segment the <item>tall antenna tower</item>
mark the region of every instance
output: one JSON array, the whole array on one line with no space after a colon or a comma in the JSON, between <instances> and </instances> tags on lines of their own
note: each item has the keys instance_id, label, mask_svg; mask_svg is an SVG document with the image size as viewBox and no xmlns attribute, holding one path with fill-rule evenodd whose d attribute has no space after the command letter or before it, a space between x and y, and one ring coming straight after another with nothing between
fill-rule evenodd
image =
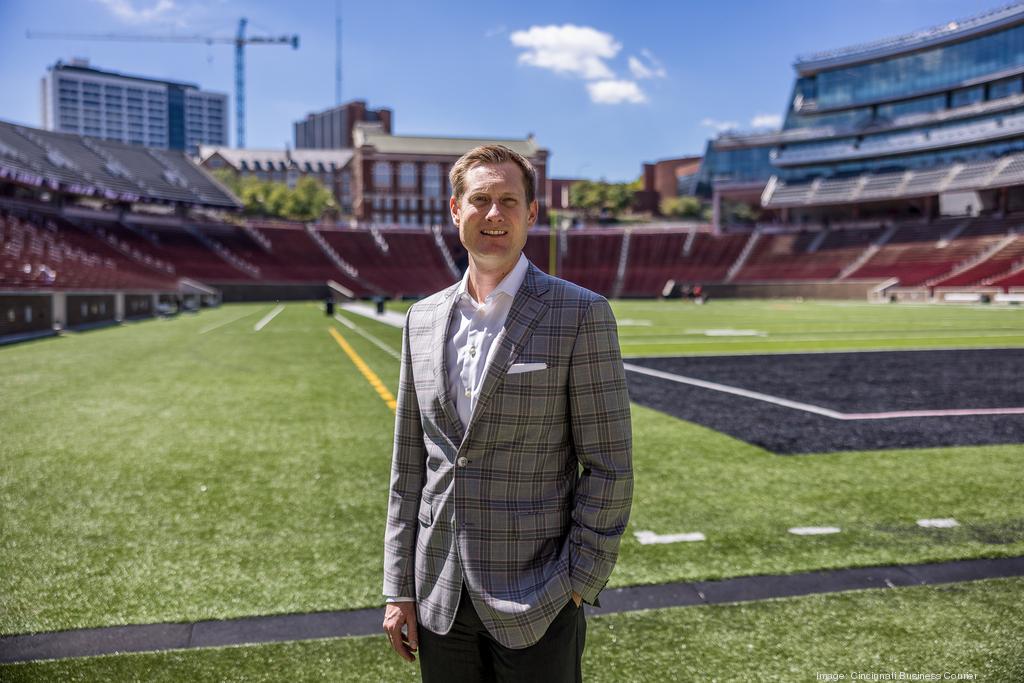
<instances>
[{"instance_id":1,"label":"tall antenna tower","mask_svg":"<svg viewBox=\"0 0 1024 683\"><path fill-rule=\"evenodd\" d=\"M336 105L342 104L342 29L341 6L341 0L336 0L336 20L335 24L336 34L336 44L335 85L335 101Z\"/></svg>"}]
</instances>

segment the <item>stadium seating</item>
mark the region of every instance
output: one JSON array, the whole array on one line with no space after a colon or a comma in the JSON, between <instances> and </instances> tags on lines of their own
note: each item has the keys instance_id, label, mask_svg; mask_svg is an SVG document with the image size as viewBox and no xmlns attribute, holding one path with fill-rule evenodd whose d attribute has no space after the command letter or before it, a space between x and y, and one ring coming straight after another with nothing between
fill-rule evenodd
<instances>
[{"instance_id":1,"label":"stadium seating","mask_svg":"<svg viewBox=\"0 0 1024 683\"><path fill-rule=\"evenodd\" d=\"M809 232L763 235L741 270L732 279L736 282L751 282L769 280L818 280L835 278L884 232L884 227L867 229L832 230L825 233Z\"/></svg>"}]
</instances>

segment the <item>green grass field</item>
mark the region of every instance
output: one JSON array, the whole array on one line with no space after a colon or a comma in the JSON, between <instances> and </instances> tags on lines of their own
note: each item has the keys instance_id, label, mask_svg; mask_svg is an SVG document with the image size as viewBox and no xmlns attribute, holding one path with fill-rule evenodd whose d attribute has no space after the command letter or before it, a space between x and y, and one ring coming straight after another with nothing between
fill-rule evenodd
<instances>
[{"instance_id":1,"label":"green grass field","mask_svg":"<svg viewBox=\"0 0 1024 683\"><path fill-rule=\"evenodd\" d=\"M169 320L154 320L0 348L0 634L380 606L381 560L393 414L328 332L335 327L393 393L399 368L394 356L324 314L316 303L296 302L258 333L252 328L272 304L231 305ZM1019 445L779 457L716 432L634 405L636 491L632 517L611 586L818 569L1024 554L1024 516L1020 510L1024 449ZM738 681L765 666L763 680L814 680L786 676L786 660L803 672L825 664L868 666L878 652L895 652L888 666L989 666L1006 673L1011 653L1021 662L1021 634L992 616L993 596L1019 606L1024 600L1024 581L1010 580L955 587L958 603L945 605L951 588L910 589L794 599L754 605L675 609L594 619L588 666L593 680L659 680L658 671ZM1017 308L721 301L702 307L676 302L615 302L626 356L838 349L1024 346L1024 310ZM184 668L208 680L233 678L232 671L293 671L314 679L332 662L346 672L338 680L393 680L404 670L377 638L99 658L0 669L0 678L49 671L62 680L151 679ZM791 622L811 610L829 625L849 622L869 635L863 642L832 640L823 629L794 630ZM700 529L707 542L641 546L632 535L637 529L665 533ZM400 330L349 314L349 318L394 350L400 345ZM784 532L789 526L840 525L843 534L800 538ZM914 523L920 517L956 517L958 529L922 529ZM891 630L871 626L871 613L901 605ZM942 660L936 637L973 643ZM751 631L751 652L734 629ZM660 633L666 647L651 651Z\"/></svg>"}]
</instances>

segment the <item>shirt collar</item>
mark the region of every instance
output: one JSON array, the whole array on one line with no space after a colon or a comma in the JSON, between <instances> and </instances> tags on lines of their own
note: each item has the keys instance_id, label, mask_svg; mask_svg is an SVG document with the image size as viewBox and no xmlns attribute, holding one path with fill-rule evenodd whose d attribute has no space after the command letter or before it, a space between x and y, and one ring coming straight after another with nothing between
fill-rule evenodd
<instances>
[{"instance_id":1,"label":"shirt collar","mask_svg":"<svg viewBox=\"0 0 1024 683\"><path fill-rule=\"evenodd\" d=\"M518 260L513 268L502 280L488 296L483 303L493 301L496 295L500 293L514 298L525 278L529 263L522 251ZM468 283L469 273L468 267L456 291L456 297L474 301L468 290Z\"/></svg>"}]
</instances>

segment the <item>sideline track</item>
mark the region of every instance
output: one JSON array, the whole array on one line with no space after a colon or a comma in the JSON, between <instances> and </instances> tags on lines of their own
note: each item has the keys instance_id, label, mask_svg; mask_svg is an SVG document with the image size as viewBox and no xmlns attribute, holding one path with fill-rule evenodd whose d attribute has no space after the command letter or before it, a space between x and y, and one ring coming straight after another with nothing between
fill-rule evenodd
<instances>
[{"instance_id":1,"label":"sideline track","mask_svg":"<svg viewBox=\"0 0 1024 683\"><path fill-rule=\"evenodd\" d=\"M157 651L382 634L383 608L262 616L188 623L166 623L105 627L0 637L0 663L72 658L121 653ZM1024 576L1024 556L1006 558L961 560L938 563L825 570L783 575L744 576L714 581L683 582L609 589L602 593L602 608L586 608L592 616L651 609L732 603L867 589L878 589L955 583L975 580Z\"/></svg>"}]
</instances>

